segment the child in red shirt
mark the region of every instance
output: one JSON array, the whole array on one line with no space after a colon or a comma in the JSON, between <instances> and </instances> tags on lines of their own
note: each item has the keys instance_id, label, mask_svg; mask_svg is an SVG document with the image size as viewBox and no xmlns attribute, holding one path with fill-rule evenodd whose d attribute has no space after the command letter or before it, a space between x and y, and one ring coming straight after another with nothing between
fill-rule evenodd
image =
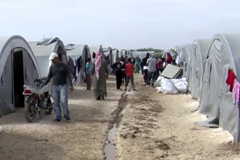
<instances>
[{"instance_id":1,"label":"child in red shirt","mask_svg":"<svg viewBox=\"0 0 240 160\"><path fill-rule=\"evenodd\" d=\"M127 91L127 89L129 81L131 81L132 87L134 91L136 91L134 85L134 75L133 77L134 70L134 66L131 62L131 57L130 59L129 57L128 62L125 67L126 74L126 78L125 91Z\"/></svg>"}]
</instances>

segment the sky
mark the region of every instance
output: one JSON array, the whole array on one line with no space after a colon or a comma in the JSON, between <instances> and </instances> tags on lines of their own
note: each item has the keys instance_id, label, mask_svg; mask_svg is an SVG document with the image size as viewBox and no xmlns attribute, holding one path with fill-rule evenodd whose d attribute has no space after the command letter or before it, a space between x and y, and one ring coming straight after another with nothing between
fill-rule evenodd
<instances>
[{"instance_id":1,"label":"sky","mask_svg":"<svg viewBox=\"0 0 240 160\"><path fill-rule=\"evenodd\" d=\"M0 36L5 36L20 35L28 41L37 41L43 39L43 37L58 37L66 44L72 43L77 44L86 44L90 46L95 46L102 45L105 47L109 47L121 49L131 49L152 47L162 49L168 49L187 44L191 44L196 39L212 39L215 34L220 33L240 33L240 0L0 0Z\"/></svg>"}]
</instances>

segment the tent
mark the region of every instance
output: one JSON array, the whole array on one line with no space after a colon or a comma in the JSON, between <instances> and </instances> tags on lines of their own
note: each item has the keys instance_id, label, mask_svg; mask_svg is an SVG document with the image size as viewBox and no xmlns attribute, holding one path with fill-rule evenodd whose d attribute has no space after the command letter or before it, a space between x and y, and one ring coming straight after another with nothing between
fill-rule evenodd
<instances>
[{"instance_id":1,"label":"tent","mask_svg":"<svg viewBox=\"0 0 240 160\"><path fill-rule=\"evenodd\" d=\"M191 90L191 94L193 99L198 99L200 98L200 94L203 72L204 67L206 58L207 58L207 52L211 42L211 40L205 39L198 39L193 42L193 43L191 55L190 60L189 80L189 89Z\"/></svg>"},{"instance_id":2,"label":"tent","mask_svg":"<svg viewBox=\"0 0 240 160\"><path fill-rule=\"evenodd\" d=\"M190 63L190 59L192 51L192 44L186 44L188 45L184 45L182 48L181 63L182 61L183 67L183 78L184 76L187 80L188 81L189 81L189 77Z\"/></svg>"},{"instance_id":3,"label":"tent","mask_svg":"<svg viewBox=\"0 0 240 160\"><path fill-rule=\"evenodd\" d=\"M147 52L148 53L151 54L155 54L155 52L153 51L133 51L132 54L133 58L134 57L140 56L139 57L141 60L146 57Z\"/></svg>"},{"instance_id":4,"label":"tent","mask_svg":"<svg viewBox=\"0 0 240 160\"><path fill-rule=\"evenodd\" d=\"M240 81L240 53L239 55L240 47L240 34L216 34L213 39L207 54L207 59L204 71L202 90L201 95L200 108L200 112L208 116L208 122L211 123L219 119L219 124L221 128L230 132L234 137L234 142L240 142L239 113L239 103L234 104L233 97L234 93L230 91L226 81L228 77L229 70L232 70L235 74L237 81Z\"/></svg>"},{"instance_id":5,"label":"tent","mask_svg":"<svg viewBox=\"0 0 240 160\"><path fill-rule=\"evenodd\" d=\"M73 44L69 44L65 46L65 48L67 51L67 56L69 56L74 60L76 60L81 57L82 59L82 68L85 72L85 65L87 61L88 58L92 58L91 57L90 51L88 45L81 45Z\"/></svg>"},{"instance_id":6,"label":"tent","mask_svg":"<svg viewBox=\"0 0 240 160\"><path fill-rule=\"evenodd\" d=\"M0 96L0 116L10 113L15 111L15 107L24 107L24 96L22 95L23 89L23 84L29 84L33 81L40 76L40 71L38 67L37 62L32 51L32 50L24 38L20 36L14 36L10 37L0 38L0 72L1 76L0 91L1 89Z\"/></svg>"},{"instance_id":7,"label":"tent","mask_svg":"<svg viewBox=\"0 0 240 160\"><path fill-rule=\"evenodd\" d=\"M76 64L80 65L75 67L79 68L78 69L78 73L80 73L81 74L77 74L77 79L76 83L73 84L76 85L80 85L84 82L85 78L86 68L87 59L90 58L91 58L89 47L86 45L69 44L65 46L65 48L67 51L67 56L71 57L72 60L75 61L79 60L81 57L81 61L78 62L82 62L82 64L76 63ZM80 68L81 65L81 70Z\"/></svg>"},{"instance_id":8,"label":"tent","mask_svg":"<svg viewBox=\"0 0 240 160\"><path fill-rule=\"evenodd\" d=\"M54 52L58 54L60 59L63 63L67 64L67 60L66 51L63 43L60 39L56 37L56 38L45 39L44 41L40 42L28 42L30 46L32 49L37 61L39 68L40 68L41 76L47 76L49 71L49 66L50 68L51 63L48 58L51 53ZM48 43L43 43L46 42Z\"/></svg>"},{"instance_id":9,"label":"tent","mask_svg":"<svg viewBox=\"0 0 240 160\"><path fill-rule=\"evenodd\" d=\"M124 56L132 57L133 55L131 51L129 50L124 49L120 50L120 57L122 56L126 57Z\"/></svg>"},{"instance_id":10,"label":"tent","mask_svg":"<svg viewBox=\"0 0 240 160\"><path fill-rule=\"evenodd\" d=\"M102 50L101 46L89 46L90 54L91 54L91 58L93 58L93 53L94 51L97 55L98 52L103 52L103 48Z\"/></svg>"},{"instance_id":11,"label":"tent","mask_svg":"<svg viewBox=\"0 0 240 160\"><path fill-rule=\"evenodd\" d=\"M109 56L109 61L111 66L115 61L114 60L113 54L113 51L111 47L109 47L104 49L103 48L104 54L105 56Z\"/></svg>"},{"instance_id":12,"label":"tent","mask_svg":"<svg viewBox=\"0 0 240 160\"><path fill-rule=\"evenodd\" d=\"M120 59L119 52L119 50L115 48L112 50L113 54L113 58L114 62L113 60L114 64L116 62L116 58L118 58L119 57Z\"/></svg>"}]
</instances>

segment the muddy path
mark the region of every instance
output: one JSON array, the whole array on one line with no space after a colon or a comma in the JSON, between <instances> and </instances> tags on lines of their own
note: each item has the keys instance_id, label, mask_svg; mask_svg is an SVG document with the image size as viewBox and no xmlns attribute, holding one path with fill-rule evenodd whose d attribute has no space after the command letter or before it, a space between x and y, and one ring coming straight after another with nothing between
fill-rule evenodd
<instances>
[{"instance_id":1,"label":"muddy path","mask_svg":"<svg viewBox=\"0 0 240 160\"><path fill-rule=\"evenodd\" d=\"M200 127L197 122L205 119L196 110L198 103L187 95L164 95L157 93L155 89L139 85L137 94L132 96L128 96L128 104L121 114L121 124L119 127L117 137L117 147L119 160L154 160L158 159L181 160L193 159L200 160L235 160L239 159L240 147L231 143L232 139L230 134L220 129L211 129Z\"/></svg>"}]
</instances>

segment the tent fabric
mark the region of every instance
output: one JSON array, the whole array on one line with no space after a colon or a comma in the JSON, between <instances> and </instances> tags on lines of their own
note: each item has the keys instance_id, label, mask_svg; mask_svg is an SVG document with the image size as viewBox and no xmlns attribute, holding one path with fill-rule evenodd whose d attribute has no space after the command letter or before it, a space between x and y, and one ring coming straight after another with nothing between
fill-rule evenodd
<instances>
[{"instance_id":1,"label":"tent fabric","mask_svg":"<svg viewBox=\"0 0 240 160\"><path fill-rule=\"evenodd\" d=\"M240 34L216 34L213 39L207 55L207 59L204 70L203 81L201 95L200 108L200 112L208 117L208 121L211 121L215 119L219 119L219 123L220 127L232 134L235 142L240 142L239 113L239 103L235 104L233 102L233 94L235 93L230 92L226 82L228 75L229 70L231 70L235 73L237 81L240 81L240 53L239 55L240 47Z\"/></svg>"},{"instance_id":2,"label":"tent fabric","mask_svg":"<svg viewBox=\"0 0 240 160\"><path fill-rule=\"evenodd\" d=\"M91 57L90 51L88 45L71 44L66 45L65 47L67 51L67 56L71 57L74 60L76 60L80 58L81 56L82 58L82 63L81 65L82 67L80 71L80 74L77 75L77 82L76 82L73 84L78 86L82 84L82 82L83 84L85 79L86 67L87 59L89 58L93 59Z\"/></svg>"},{"instance_id":3,"label":"tent fabric","mask_svg":"<svg viewBox=\"0 0 240 160\"><path fill-rule=\"evenodd\" d=\"M85 70L85 65L87 61L88 58L92 58L91 57L90 51L88 45L71 45L71 49L70 50L70 46L69 44L65 46L65 47L67 51L67 56L70 56L73 60L77 60L81 55L82 59L82 69Z\"/></svg>"},{"instance_id":4,"label":"tent fabric","mask_svg":"<svg viewBox=\"0 0 240 160\"><path fill-rule=\"evenodd\" d=\"M110 63L110 65L113 65L116 59L115 57L117 56L114 56L113 49L110 47L108 47L107 51L103 53L107 56L108 55L109 55Z\"/></svg>"},{"instance_id":5,"label":"tent fabric","mask_svg":"<svg viewBox=\"0 0 240 160\"><path fill-rule=\"evenodd\" d=\"M114 49L112 50L113 56L113 63L117 62L116 61L116 57L117 59L119 57L120 59L119 52L119 50L118 49Z\"/></svg>"},{"instance_id":6,"label":"tent fabric","mask_svg":"<svg viewBox=\"0 0 240 160\"><path fill-rule=\"evenodd\" d=\"M91 54L91 58L94 58L92 56L94 55L92 55L94 51L97 55L97 53L102 51L100 46L89 46L90 54Z\"/></svg>"},{"instance_id":7,"label":"tent fabric","mask_svg":"<svg viewBox=\"0 0 240 160\"><path fill-rule=\"evenodd\" d=\"M192 49L192 44L186 44L188 45L184 45L182 48L182 52L181 61L183 64L183 77L185 77L189 83L189 76L190 64L190 60Z\"/></svg>"},{"instance_id":8,"label":"tent fabric","mask_svg":"<svg viewBox=\"0 0 240 160\"><path fill-rule=\"evenodd\" d=\"M200 92L202 84L202 80L203 72L204 68L208 50L211 43L211 40L207 39L198 39L193 42L191 57L190 60L189 83L189 89L191 90L191 94L193 99L199 99L200 97Z\"/></svg>"},{"instance_id":9,"label":"tent fabric","mask_svg":"<svg viewBox=\"0 0 240 160\"><path fill-rule=\"evenodd\" d=\"M14 54L20 51L22 52L23 58L23 72L24 84L28 85L29 84L33 81L40 76L40 70L38 67L37 62L31 48L23 37L15 35L17 36L15 36L10 37L0 38L0 73L1 77L0 90L1 90L0 95L0 116L13 112L15 110L14 95L15 97L14 88L14 76L13 72L14 68L13 66Z\"/></svg>"},{"instance_id":10,"label":"tent fabric","mask_svg":"<svg viewBox=\"0 0 240 160\"><path fill-rule=\"evenodd\" d=\"M62 41L60 40L57 41L53 43L48 44L50 45L38 45L39 42L28 42L28 43L32 49L37 61L38 65L40 69L41 76L47 76L49 71L49 66L50 68L51 63L48 58L51 53L54 52L58 54L60 58L63 63L67 64L67 59L65 47Z\"/></svg>"}]
</instances>

